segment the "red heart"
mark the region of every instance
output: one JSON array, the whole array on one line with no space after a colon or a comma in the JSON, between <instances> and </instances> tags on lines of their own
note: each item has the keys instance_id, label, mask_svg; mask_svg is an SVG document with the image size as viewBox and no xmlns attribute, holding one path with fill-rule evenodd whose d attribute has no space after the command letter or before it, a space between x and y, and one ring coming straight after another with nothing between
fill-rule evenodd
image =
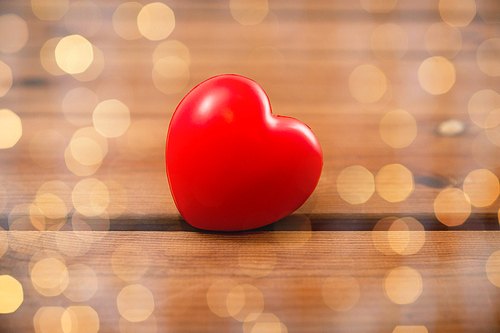
<instances>
[{"instance_id":1,"label":"red heart","mask_svg":"<svg viewBox=\"0 0 500 333\"><path fill-rule=\"evenodd\" d=\"M183 218L194 227L208 230L229 231L247 230L263 226L279 220L299 208L313 192L319 179L323 164L322 151L318 141L308 126L293 118L272 115L269 100L262 88L254 81L238 75L220 75L204 81L187 94L177 107L170 122L167 138L166 153L167 174L174 202Z\"/></svg>"}]
</instances>

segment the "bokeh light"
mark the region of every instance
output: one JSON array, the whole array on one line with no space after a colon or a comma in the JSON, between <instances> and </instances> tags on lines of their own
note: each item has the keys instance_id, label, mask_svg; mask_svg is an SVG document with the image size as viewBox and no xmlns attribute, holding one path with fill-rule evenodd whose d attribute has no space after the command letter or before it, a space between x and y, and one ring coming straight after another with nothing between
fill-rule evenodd
<instances>
[{"instance_id":1,"label":"bokeh light","mask_svg":"<svg viewBox=\"0 0 500 333\"><path fill-rule=\"evenodd\" d=\"M398 1L399 0L360 0L362 6L367 12L374 13L388 13L392 11L396 5Z\"/></svg>"},{"instance_id":2,"label":"bokeh light","mask_svg":"<svg viewBox=\"0 0 500 333\"><path fill-rule=\"evenodd\" d=\"M481 44L477 50L477 62L480 69L487 75L495 77L500 76L500 38L492 38L485 41Z\"/></svg>"},{"instance_id":3,"label":"bokeh light","mask_svg":"<svg viewBox=\"0 0 500 333\"><path fill-rule=\"evenodd\" d=\"M384 279L384 291L386 296L393 302L397 304L409 304L414 302L421 294L423 290L423 284L421 275L413 268L406 266L401 266L391 270Z\"/></svg>"},{"instance_id":4,"label":"bokeh light","mask_svg":"<svg viewBox=\"0 0 500 333\"><path fill-rule=\"evenodd\" d=\"M500 23L500 3L496 0L481 0L477 2L477 12L479 15L486 23L491 24Z\"/></svg>"},{"instance_id":5,"label":"bokeh light","mask_svg":"<svg viewBox=\"0 0 500 333\"><path fill-rule=\"evenodd\" d=\"M67 11L69 7L69 0L31 0L31 5L33 12L39 19L44 20L58 20L62 18Z\"/></svg>"},{"instance_id":6,"label":"bokeh light","mask_svg":"<svg viewBox=\"0 0 500 333\"><path fill-rule=\"evenodd\" d=\"M392 333L428 333L428 331L426 327L424 326L408 326L398 325L400 326L396 326Z\"/></svg>"},{"instance_id":7,"label":"bokeh light","mask_svg":"<svg viewBox=\"0 0 500 333\"><path fill-rule=\"evenodd\" d=\"M434 202L434 210L436 218L442 223L448 226L457 226L463 224L468 218L471 212L471 203L469 198L466 193L457 188L449 188L441 191L437 196Z\"/></svg>"},{"instance_id":8,"label":"bokeh light","mask_svg":"<svg viewBox=\"0 0 500 333\"><path fill-rule=\"evenodd\" d=\"M20 306L24 300L24 294L22 286L15 278L9 275L0 275L0 314L6 314L15 312Z\"/></svg>"},{"instance_id":9,"label":"bokeh light","mask_svg":"<svg viewBox=\"0 0 500 333\"><path fill-rule=\"evenodd\" d=\"M63 262L55 258L50 257L37 261L30 273L33 286L40 294L48 297L60 295L66 288L69 282L69 277L67 268Z\"/></svg>"},{"instance_id":10,"label":"bokeh light","mask_svg":"<svg viewBox=\"0 0 500 333\"><path fill-rule=\"evenodd\" d=\"M117 298L117 302L118 310L122 317L131 322L138 322L146 320L153 312L155 307L154 299L153 295L149 289L139 284L133 284L125 287L121 290Z\"/></svg>"},{"instance_id":11,"label":"bokeh light","mask_svg":"<svg viewBox=\"0 0 500 333\"><path fill-rule=\"evenodd\" d=\"M375 178L376 192L384 199L390 202L400 202L405 200L414 191L414 178L412 172L402 165L400 164L389 164L380 169Z\"/></svg>"},{"instance_id":12,"label":"bokeh light","mask_svg":"<svg viewBox=\"0 0 500 333\"><path fill-rule=\"evenodd\" d=\"M71 74L76 74L84 72L89 67L92 62L94 57L92 44L86 39L80 35L71 35L63 38L58 42L55 48L55 59L58 66L65 72Z\"/></svg>"},{"instance_id":13,"label":"bokeh light","mask_svg":"<svg viewBox=\"0 0 500 333\"><path fill-rule=\"evenodd\" d=\"M104 60L104 54L99 48L94 45L92 45L93 54L93 58L91 63L84 72L80 73L72 74L73 77L79 81L84 82L92 81L99 77L103 70L105 65Z\"/></svg>"},{"instance_id":14,"label":"bokeh light","mask_svg":"<svg viewBox=\"0 0 500 333\"><path fill-rule=\"evenodd\" d=\"M473 171L468 174L463 183L463 191L469 198L472 205L478 207L485 207L493 204L496 200L500 192L500 186L498 178L494 173L486 169L479 169Z\"/></svg>"},{"instance_id":15,"label":"bokeh light","mask_svg":"<svg viewBox=\"0 0 500 333\"><path fill-rule=\"evenodd\" d=\"M411 217L395 218L397 217L386 217L388 218L381 219L375 226L372 232L372 240L375 247L382 253L386 255L411 255L417 253L425 243L425 231L423 225L415 219Z\"/></svg>"},{"instance_id":16,"label":"bokeh light","mask_svg":"<svg viewBox=\"0 0 500 333\"><path fill-rule=\"evenodd\" d=\"M482 128L493 127L499 124L492 123L492 118L488 119L493 112L500 109L500 94L493 90L489 89L484 89L477 92L473 94L468 103L468 109L469 115L472 121L478 126Z\"/></svg>"},{"instance_id":17,"label":"bokeh light","mask_svg":"<svg viewBox=\"0 0 500 333\"><path fill-rule=\"evenodd\" d=\"M188 64L182 59L176 56L169 56L159 59L155 64L152 73L153 83L157 89L166 94L173 94L181 92L187 85L190 79L190 73Z\"/></svg>"},{"instance_id":18,"label":"bokeh light","mask_svg":"<svg viewBox=\"0 0 500 333\"><path fill-rule=\"evenodd\" d=\"M328 278L324 283L322 289L322 296L324 301L327 306L336 311L346 311L352 308L357 302L360 296L360 289L358 281L352 277L337 276Z\"/></svg>"},{"instance_id":19,"label":"bokeh light","mask_svg":"<svg viewBox=\"0 0 500 333\"><path fill-rule=\"evenodd\" d=\"M176 57L180 59L185 62L189 67L191 60L190 52L187 46L181 42L177 40L168 40L162 42L158 44L153 52L152 59L154 65L163 58L168 57Z\"/></svg>"},{"instance_id":20,"label":"bokeh light","mask_svg":"<svg viewBox=\"0 0 500 333\"><path fill-rule=\"evenodd\" d=\"M407 51L409 43L407 34L400 26L390 23L386 23L378 26L372 33L370 41L372 50L379 59L386 61L396 61L402 58Z\"/></svg>"},{"instance_id":21,"label":"bokeh light","mask_svg":"<svg viewBox=\"0 0 500 333\"><path fill-rule=\"evenodd\" d=\"M65 309L61 307L51 306L49 307L41 307L36 313L33 320L34 328L36 333L68 333L63 330L62 323L62 317L65 313Z\"/></svg>"},{"instance_id":22,"label":"bokeh light","mask_svg":"<svg viewBox=\"0 0 500 333\"><path fill-rule=\"evenodd\" d=\"M349 76L348 83L351 94L355 99L362 103L374 103L381 99L387 89L387 80L385 74L380 69L373 65L367 64L365 65L361 65L355 68Z\"/></svg>"},{"instance_id":23,"label":"bokeh light","mask_svg":"<svg viewBox=\"0 0 500 333\"><path fill-rule=\"evenodd\" d=\"M130 124L130 112L127 106L121 101L115 99L111 99L100 102L95 109L92 117L94 126L97 131L105 137L110 138L121 136L128 128Z\"/></svg>"},{"instance_id":24,"label":"bokeh light","mask_svg":"<svg viewBox=\"0 0 500 333\"><path fill-rule=\"evenodd\" d=\"M336 186L339 194L342 199L351 204L362 204L369 200L375 190L375 181L371 172L362 166L357 165L353 166L350 166L342 170L337 179Z\"/></svg>"},{"instance_id":25,"label":"bokeh light","mask_svg":"<svg viewBox=\"0 0 500 333\"><path fill-rule=\"evenodd\" d=\"M141 34L148 39L154 41L165 39L171 34L175 27L175 16L171 8L164 4L159 2L155 2L148 4L141 9L137 17L137 22L138 28Z\"/></svg>"},{"instance_id":26,"label":"bokeh light","mask_svg":"<svg viewBox=\"0 0 500 333\"><path fill-rule=\"evenodd\" d=\"M12 71L8 65L1 61L0 62L0 97L3 97L10 89L12 87L13 81Z\"/></svg>"},{"instance_id":27,"label":"bokeh light","mask_svg":"<svg viewBox=\"0 0 500 333\"><path fill-rule=\"evenodd\" d=\"M208 289L206 294L207 304L210 310L215 314L220 317L230 317L231 315L228 310L226 303L226 300L229 294L235 287L240 286L237 282L232 279L221 279L212 283Z\"/></svg>"},{"instance_id":28,"label":"bokeh light","mask_svg":"<svg viewBox=\"0 0 500 333\"><path fill-rule=\"evenodd\" d=\"M456 77L455 67L452 62L445 58L440 56L435 56L426 59L421 64L418 70L418 79L421 87L430 94L435 95L443 94L449 91L455 83Z\"/></svg>"},{"instance_id":29,"label":"bokeh light","mask_svg":"<svg viewBox=\"0 0 500 333\"><path fill-rule=\"evenodd\" d=\"M56 37L50 39L45 42L40 51L40 60L43 67L46 71L53 75L58 76L66 74L66 72L61 69L57 64L55 51L56 47L62 38L60 37Z\"/></svg>"},{"instance_id":30,"label":"bokeh light","mask_svg":"<svg viewBox=\"0 0 500 333\"><path fill-rule=\"evenodd\" d=\"M6 53L13 53L17 52L24 47L28 40L28 35L29 35L27 23L20 17L14 14L8 14L0 16L0 51Z\"/></svg>"},{"instance_id":31,"label":"bokeh light","mask_svg":"<svg viewBox=\"0 0 500 333\"><path fill-rule=\"evenodd\" d=\"M74 124L79 126L91 124L92 122L92 114L94 110L99 103L99 100L96 94L91 90L85 87L79 87L68 91L64 97L62 103L62 110L67 120Z\"/></svg>"},{"instance_id":32,"label":"bokeh light","mask_svg":"<svg viewBox=\"0 0 500 333\"><path fill-rule=\"evenodd\" d=\"M430 54L434 56L442 56L451 59L459 52L462 46L462 37L459 29L443 22L439 22L431 25L427 30L425 34L425 47Z\"/></svg>"},{"instance_id":33,"label":"bokeh light","mask_svg":"<svg viewBox=\"0 0 500 333\"><path fill-rule=\"evenodd\" d=\"M417 135L417 124L413 116L409 113L403 110L395 110L387 113L380 122L380 135L385 143L394 148L403 148L409 146L413 141Z\"/></svg>"},{"instance_id":34,"label":"bokeh light","mask_svg":"<svg viewBox=\"0 0 500 333\"><path fill-rule=\"evenodd\" d=\"M263 294L255 286L248 284L241 285L238 285L229 292L226 298L226 304L228 313L235 319L241 322L256 318L264 309L264 301Z\"/></svg>"},{"instance_id":35,"label":"bokeh light","mask_svg":"<svg viewBox=\"0 0 500 333\"><path fill-rule=\"evenodd\" d=\"M232 17L239 23L243 25L254 25L258 24L265 18L268 13L269 7L267 0L230 0L230 9Z\"/></svg>"},{"instance_id":36,"label":"bokeh light","mask_svg":"<svg viewBox=\"0 0 500 333\"><path fill-rule=\"evenodd\" d=\"M112 17L112 21L113 27L116 33L122 38L128 40L133 40L141 38L142 36L137 23L137 18L140 12L143 7L140 3L134 2L126 2L119 5L114 12Z\"/></svg>"},{"instance_id":37,"label":"bokeh light","mask_svg":"<svg viewBox=\"0 0 500 333\"><path fill-rule=\"evenodd\" d=\"M275 314L266 312L262 312L257 316L250 315L249 319L244 321L243 326L243 333L288 333L288 329L280 320Z\"/></svg>"},{"instance_id":38,"label":"bokeh light","mask_svg":"<svg viewBox=\"0 0 500 333\"><path fill-rule=\"evenodd\" d=\"M488 280L494 285L498 287L500 287L500 250L495 252L488 258L488 259L485 267Z\"/></svg>"},{"instance_id":39,"label":"bokeh light","mask_svg":"<svg viewBox=\"0 0 500 333\"><path fill-rule=\"evenodd\" d=\"M156 317L152 313L146 320L139 322L131 322L127 320L122 317L119 321L119 327L120 333L135 333L139 332L144 333L157 333L157 324Z\"/></svg>"},{"instance_id":40,"label":"bokeh light","mask_svg":"<svg viewBox=\"0 0 500 333\"><path fill-rule=\"evenodd\" d=\"M466 26L472 21L476 14L476 4L475 0L439 0L439 12L442 20L452 26L461 27Z\"/></svg>"},{"instance_id":41,"label":"bokeh light","mask_svg":"<svg viewBox=\"0 0 500 333\"><path fill-rule=\"evenodd\" d=\"M10 110L6 109L0 109L0 149L5 149L12 148L20 139L23 133L22 126L21 118L16 114Z\"/></svg>"},{"instance_id":42,"label":"bokeh light","mask_svg":"<svg viewBox=\"0 0 500 333\"><path fill-rule=\"evenodd\" d=\"M94 178L89 178L80 181L75 186L72 193L73 204L76 210L83 215L88 217L97 216L103 213L109 204L109 191L104 183Z\"/></svg>"},{"instance_id":43,"label":"bokeh light","mask_svg":"<svg viewBox=\"0 0 500 333\"><path fill-rule=\"evenodd\" d=\"M87 253L90 249L96 237L95 233L81 232L75 228L75 220L78 220L75 213L71 219L74 232L68 229L70 228L66 225L62 227L61 231L65 232L58 232L54 234L55 242L59 251L63 254L69 257L76 257L81 256ZM90 231L90 227L88 229L83 231Z\"/></svg>"},{"instance_id":44,"label":"bokeh light","mask_svg":"<svg viewBox=\"0 0 500 333\"><path fill-rule=\"evenodd\" d=\"M68 31L73 34L78 34L86 37L90 37L94 35L99 31L102 21L101 11L98 5L91 1L85 0L79 0L71 3L64 17L64 22Z\"/></svg>"},{"instance_id":45,"label":"bokeh light","mask_svg":"<svg viewBox=\"0 0 500 333\"><path fill-rule=\"evenodd\" d=\"M70 306L65 310L60 319L63 332L66 333L96 333L100 330L100 326L99 317L96 311L92 307L88 306Z\"/></svg>"},{"instance_id":46,"label":"bokeh light","mask_svg":"<svg viewBox=\"0 0 500 333\"><path fill-rule=\"evenodd\" d=\"M67 298L74 302L83 302L87 301L93 297L96 292L98 288L98 280L96 274L93 269L88 266L84 264L75 264L67 267L68 274L69 278L69 282L63 293Z\"/></svg>"},{"instance_id":47,"label":"bokeh light","mask_svg":"<svg viewBox=\"0 0 500 333\"><path fill-rule=\"evenodd\" d=\"M128 281L132 281L140 279L145 274L149 268L149 258L146 252L140 248L139 243L135 244L128 243L118 247L113 253L111 259L111 266L115 274L123 280Z\"/></svg>"},{"instance_id":48,"label":"bokeh light","mask_svg":"<svg viewBox=\"0 0 500 333\"><path fill-rule=\"evenodd\" d=\"M277 263L277 257L275 252L271 249L262 247L261 244L242 244L238 256L238 261L240 269L243 273L254 278L258 278L266 276L270 274L273 270Z\"/></svg>"}]
</instances>

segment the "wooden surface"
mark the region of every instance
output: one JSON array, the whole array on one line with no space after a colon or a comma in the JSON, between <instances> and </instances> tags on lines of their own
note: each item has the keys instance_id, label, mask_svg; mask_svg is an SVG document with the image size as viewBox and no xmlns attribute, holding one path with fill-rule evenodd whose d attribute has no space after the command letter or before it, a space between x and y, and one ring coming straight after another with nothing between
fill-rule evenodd
<instances>
[{"instance_id":1,"label":"wooden surface","mask_svg":"<svg viewBox=\"0 0 500 333\"><path fill-rule=\"evenodd\" d=\"M495 332L499 331L500 288L500 251L498 181L500 162L500 148L488 139L499 127L482 128L470 112L472 95L481 90L500 91L498 48L485 66L481 45L489 39L498 46L500 9L496 1L477 0L470 21L456 28L462 41L453 43L446 36L436 42L445 49L438 52L425 40L431 26L452 15L435 0L418 1L400 0L386 13L368 12L373 1L270 1L260 24L241 25L229 1L165 1L175 14L175 28L166 38L125 40L117 32L112 19L122 0L96 1L97 11L80 21L69 18L72 8L57 20L42 20L28 1L0 1L0 15L15 14L25 21L29 38L16 52L0 52L0 59L12 72L13 84L0 99L0 109L9 109L20 117L23 133L13 147L0 150L0 275L9 275L21 283L24 293L20 307L11 314L0 313L0 332L95 332L93 316L79 327L71 306L86 306L97 314L99 332L429 332ZM164 147L169 120L179 101L191 88L211 76L226 73L242 74L257 81L269 96L274 114L292 116L311 126L324 151L324 170L315 192L297 212L279 222L254 231L234 234L204 233L189 226L176 211L165 174ZM82 81L51 63L63 75L55 75L42 65L41 49L50 38L81 34L103 53L103 70L91 80ZM95 126L91 118L98 102L116 99L128 107L130 124L119 137L92 136L91 141L73 141L78 129ZM353 176L345 186L338 178L351 166L359 166L374 179L386 165L404 166L413 180L407 195L401 194L409 182L368 183ZM167 53L183 70L179 78L155 82L154 50L165 41L176 41L177 53ZM389 137L403 140L414 129L417 135L405 147L395 148L384 141L380 125L389 111L406 110L417 126L389 127ZM365 103L382 85L356 82L355 71L373 69L375 65L388 86L375 100ZM455 80L438 67L419 79L419 70L428 58L443 55L440 61L453 65ZM121 291L140 284L134 303L139 314L119 310ZM443 209L437 197L449 190L465 191L472 201L444 199L448 209ZM391 28L381 35L393 38L381 54L373 37L379 27ZM464 184L472 171L492 177L468 191ZM451 118L466 128L449 136L438 127ZM450 90L431 94L424 86L440 80L451 82ZM0 31L0 50L9 33L19 40L20 30L4 25ZM84 87L88 96L65 103L71 90ZM455 1L466 18L473 0ZM46 263L60 262L61 276L54 277ZM52 297L35 286L53 283ZM345 191L365 198L356 203L341 194ZM0 88L9 85L0 66ZM486 104L479 108L485 119L491 112ZM393 270L410 274L391 280ZM397 304L398 297L411 297L403 304ZM164 92L182 84L176 93ZM87 165L75 163L73 154ZM32 268L41 262L37 276Z\"/></svg>"}]
</instances>

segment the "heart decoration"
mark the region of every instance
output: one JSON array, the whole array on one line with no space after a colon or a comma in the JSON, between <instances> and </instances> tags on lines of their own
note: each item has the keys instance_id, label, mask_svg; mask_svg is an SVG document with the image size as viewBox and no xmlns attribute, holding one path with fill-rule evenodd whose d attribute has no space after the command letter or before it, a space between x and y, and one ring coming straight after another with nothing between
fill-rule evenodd
<instances>
[{"instance_id":1,"label":"heart decoration","mask_svg":"<svg viewBox=\"0 0 500 333\"><path fill-rule=\"evenodd\" d=\"M220 75L204 81L188 93L176 108L169 125L166 146L166 169L171 192L177 208L184 219L195 228L218 231L237 231L253 229L272 223L288 215L300 207L313 192L318 182L323 164L322 150L316 137L308 126L293 118L273 115L268 97L260 86L252 80L238 75Z\"/></svg>"}]
</instances>

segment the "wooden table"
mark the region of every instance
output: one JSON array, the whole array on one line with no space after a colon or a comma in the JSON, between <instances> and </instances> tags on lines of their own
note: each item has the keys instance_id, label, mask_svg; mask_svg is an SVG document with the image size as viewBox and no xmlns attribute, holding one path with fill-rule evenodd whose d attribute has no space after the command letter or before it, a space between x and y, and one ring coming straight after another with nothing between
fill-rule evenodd
<instances>
[{"instance_id":1,"label":"wooden table","mask_svg":"<svg viewBox=\"0 0 500 333\"><path fill-rule=\"evenodd\" d=\"M500 314L499 149L500 79L500 6L496 0L464 0L256 1L179 1L126 3L122 1L69 1L1 1L0 7L0 214L0 332L302 332L498 332ZM261 229L238 233L211 233L194 229L181 218L174 205L166 180L164 154L166 131L174 109L188 91L208 77L232 72L255 79L268 94L275 114L295 117L312 127L324 151L324 168L317 188L305 204L291 216Z\"/></svg>"}]
</instances>

